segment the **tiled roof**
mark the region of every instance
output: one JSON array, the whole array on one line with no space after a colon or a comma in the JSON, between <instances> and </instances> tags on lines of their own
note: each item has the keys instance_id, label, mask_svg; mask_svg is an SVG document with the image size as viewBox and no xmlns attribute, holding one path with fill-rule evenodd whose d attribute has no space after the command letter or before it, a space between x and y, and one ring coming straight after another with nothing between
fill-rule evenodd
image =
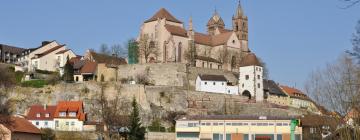
<instances>
[{"instance_id":1,"label":"tiled roof","mask_svg":"<svg viewBox=\"0 0 360 140\"><path fill-rule=\"evenodd\" d=\"M95 62L100 63L104 63L112 65L120 65L127 64L126 60L123 58L112 56L111 56L104 54L97 53L93 51L90 51L90 53L92 57L95 61Z\"/></svg>"},{"instance_id":2,"label":"tiled roof","mask_svg":"<svg viewBox=\"0 0 360 140\"><path fill-rule=\"evenodd\" d=\"M85 64L81 67L80 72L83 73L90 73L94 74L96 72L97 64L96 62L86 61L85 60Z\"/></svg>"},{"instance_id":3,"label":"tiled roof","mask_svg":"<svg viewBox=\"0 0 360 140\"><path fill-rule=\"evenodd\" d=\"M212 40L211 36L206 34L195 32L194 39L195 43L200 44L206 45L208 46L212 46L212 41L210 40Z\"/></svg>"},{"instance_id":4,"label":"tiled roof","mask_svg":"<svg viewBox=\"0 0 360 140\"><path fill-rule=\"evenodd\" d=\"M247 115L199 115L195 116L184 116L178 117L177 121L178 120L289 120L297 118L299 118L300 117L288 116L265 116Z\"/></svg>"},{"instance_id":5,"label":"tiled roof","mask_svg":"<svg viewBox=\"0 0 360 140\"><path fill-rule=\"evenodd\" d=\"M183 37L188 37L187 32L184 28L177 26L166 24L165 27L167 30L168 31L173 35L175 35Z\"/></svg>"},{"instance_id":6,"label":"tiled roof","mask_svg":"<svg viewBox=\"0 0 360 140\"><path fill-rule=\"evenodd\" d=\"M56 46L46 51L39 54L37 54L37 58L40 58L47 55L48 54L57 50L65 46L66 45L58 45L60 46Z\"/></svg>"},{"instance_id":7,"label":"tiled roof","mask_svg":"<svg viewBox=\"0 0 360 140\"><path fill-rule=\"evenodd\" d=\"M12 132L19 132L24 133L39 134L40 136L40 130L32 124L27 120L24 118L13 116L6 116L0 115L0 124L4 125L7 128Z\"/></svg>"},{"instance_id":8,"label":"tiled roof","mask_svg":"<svg viewBox=\"0 0 360 140\"><path fill-rule=\"evenodd\" d=\"M76 118L81 121L85 121L85 114L83 108L83 102L81 101L60 101L59 103L58 101L57 109L56 109L54 118ZM68 116L64 117L60 117L59 114L61 112L67 112L67 114L70 112L77 112L77 113L76 117L71 117L67 115Z\"/></svg>"},{"instance_id":9,"label":"tiled roof","mask_svg":"<svg viewBox=\"0 0 360 140\"><path fill-rule=\"evenodd\" d=\"M200 79L204 81L227 81L227 80L224 75L199 75Z\"/></svg>"},{"instance_id":10,"label":"tiled roof","mask_svg":"<svg viewBox=\"0 0 360 140\"><path fill-rule=\"evenodd\" d=\"M251 53L250 53L244 57L240 62L240 67L251 66L262 66L260 62L256 56L255 54Z\"/></svg>"},{"instance_id":11,"label":"tiled roof","mask_svg":"<svg viewBox=\"0 0 360 140\"><path fill-rule=\"evenodd\" d=\"M164 8L161 8L156 14L149 19L145 21L145 23L158 20L159 19L166 19L166 20L178 23L183 23L177 19L172 15Z\"/></svg>"},{"instance_id":12,"label":"tiled roof","mask_svg":"<svg viewBox=\"0 0 360 140\"><path fill-rule=\"evenodd\" d=\"M61 51L60 51L55 54L62 54L70 50L71 49L66 49Z\"/></svg>"},{"instance_id":13,"label":"tiled roof","mask_svg":"<svg viewBox=\"0 0 360 140\"><path fill-rule=\"evenodd\" d=\"M281 89L291 97L293 98L297 98L305 100L310 100L303 92L298 89L286 86L281 85L281 87L280 85Z\"/></svg>"},{"instance_id":14,"label":"tiled roof","mask_svg":"<svg viewBox=\"0 0 360 140\"><path fill-rule=\"evenodd\" d=\"M195 43L200 44L201 44L209 46L217 46L221 45L226 44L229 39L233 33L234 32L227 32L221 33L217 35L213 36L201 33L197 33L196 31L194 38L195 38Z\"/></svg>"},{"instance_id":15,"label":"tiled roof","mask_svg":"<svg viewBox=\"0 0 360 140\"><path fill-rule=\"evenodd\" d=\"M17 47L1 44L0 43L0 47L4 53L5 51L8 52L15 54L19 54L19 55L26 49Z\"/></svg>"},{"instance_id":16,"label":"tiled roof","mask_svg":"<svg viewBox=\"0 0 360 140\"><path fill-rule=\"evenodd\" d=\"M29 113L28 113L26 118L29 120L53 120L56 109L56 106L52 106L46 105L46 107L43 106L45 105L34 105L30 107L30 109ZM45 114L49 114L49 117L45 117ZM40 115L40 117L37 117L38 112Z\"/></svg>"},{"instance_id":17,"label":"tiled roof","mask_svg":"<svg viewBox=\"0 0 360 140\"><path fill-rule=\"evenodd\" d=\"M283 92L283 90L272 80L267 80L265 79L263 80L264 90L267 90L268 91L270 95L285 96L287 96L287 94Z\"/></svg>"}]
</instances>

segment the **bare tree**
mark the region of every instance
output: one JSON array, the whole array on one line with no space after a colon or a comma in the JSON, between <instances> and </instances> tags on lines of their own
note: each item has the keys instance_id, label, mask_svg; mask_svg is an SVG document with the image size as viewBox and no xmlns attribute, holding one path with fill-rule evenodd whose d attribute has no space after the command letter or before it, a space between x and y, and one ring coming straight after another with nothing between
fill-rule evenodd
<instances>
[{"instance_id":1,"label":"bare tree","mask_svg":"<svg viewBox=\"0 0 360 140\"><path fill-rule=\"evenodd\" d=\"M113 54L118 57L122 57L124 58L128 56L128 48L123 46L119 44L114 44L116 45L112 45L111 49L112 53Z\"/></svg>"},{"instance_id":2,"label":"bare tree","mask_svg":"<svg viewBox=\"0 0 360 140\"><path fill-rule=\"evenodd\" d=\"M345 3L345 7L342 8L345 9L355 6L353 5L356 5L360 3L360 0L339 0Z\"/></svg>"},{"instance_id":3,"label":"bare tree","mask_svg":"<svg viewBox=\"0 0 360 140\"><path fill-rule=\"evenodd\" d=\"M358 62L359 64L360 62L360 20L359 20L355 29L355 32L354 32L352 40L351 39L353 47L351 51L347 51L350 55L354 57Z\"/></svg>"},{"instance_id":4,"label":"bare tree","mask_svg":"<svg viewBox=\"0 0 360 140\"><path fill-rule=\"evenodd\" d=\"M111 51L108 46L107 44L101 44L101 45L98 52L102 54L111 55Z\"/></svg>"},{"instance_id":5,"label":"bare tree","mask_svg":"<svg viewBox=\"0 0 360 140\"><path fill-rule=\"evenodd\" d=\"M93 105L93 109L98 116L100 117L108 131L106 132L101 132L107 139L117 135L118 137L120 130L126 128L129 124L128 115L129 117L130 107L130 101L127 100L123 98L120 98L118 94L114 97L110 99L106 96L105 90L107 87L106 83L101 83L100 88L100 94L98 94L95 98L95 105Z\"/></svg>"},{"instance_id":6,"label":"bare tree","mask_svg":"<svg viewBox=\"0 0 360 140\"><path fill-rule=\"evenodd\" d=\"M150 55L154 55L154 57L158 57L159 53L159 48L155 42L156 41L151 40L147 34L143 34L145 35L141 35L139 42L138 53L142 58L144 58L146 63L148 63Z\"/></svg>"}]
</instances>

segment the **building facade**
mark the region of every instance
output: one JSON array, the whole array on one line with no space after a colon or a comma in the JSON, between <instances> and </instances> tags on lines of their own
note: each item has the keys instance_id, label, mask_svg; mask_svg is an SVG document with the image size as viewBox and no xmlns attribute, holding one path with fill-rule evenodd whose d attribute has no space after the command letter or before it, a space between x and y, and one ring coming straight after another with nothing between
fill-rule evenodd
<instances>
[{"instance_id":1,"label":"building facade","mask_svg":"<svg viewBox=\"0 0 360 140\"><path fill-rule=\"evenodd\" d=\"M35 126L40 129L45 128L55 129L54 118L55 113L57 106L46 105L46 104L44 105L35 105L31 106L26 118L29 121Z\"/></svg>"},{"instance_id":2,"label":"building facade","mask_svg":"<svg viewBox=\"0 0 360 140\"><path fill-rule=\"evenodd\" d=\"M22 52L22 51L26 50L25 49L17 47L1 44L0 45L0 62L5 63L16 64L19 60L21 56Z\"/></svg>"},{"instance_id":3,"label":"building facade","mask_svg":"<svg viewBox=\"0 0 360 140\"><path fill-rule=\"evenodd\" d=\"M244 13L240 3L233 17L233 25L232 30L226 29L224 22L216 10L213 15L209 20L207 24L207 33L203 33L195 32L191 18L189 22L188 28L186 29L183 22L177 19L164 8L160 9L154 16L144 22L141 28L137 41L139 44L139 63L191 63L193 66L214 69L223 69L231 71L237 71L239 63L243 55L249 52L248 43L248 28L247 17Z\"/></svg>"},{"instance_id":4,"label":"building facade","mask_svg":"<svg viewBox=\"0 0 360 140\"><path fill-rule=\"evenodd\" d=\"M201 140L205 139L214 140L259 140L257 139L266 140L290 140L290 132L291 134L290 125L291 121L295 118L287 117L282 117L260 116L242 116L236 115L234 116L189 116L181 117L176 120L176 140ZM297 126L294 132L296 140L302 140L302 127Z\"/></svg>"},{"instance_id":5,"label":"building facade","mask_svg":"<svg viewBox=\"0 0 360 140\"><path fill-rule=\"evenodd\" d=\"M61 101L59 102L58 102L56 111L55 112L54 120L55 126L55 130L60 131L82 131L83 129L84 122L86 118L84 110L83 102L81 101Z\"/></svg>"}]
</instances>

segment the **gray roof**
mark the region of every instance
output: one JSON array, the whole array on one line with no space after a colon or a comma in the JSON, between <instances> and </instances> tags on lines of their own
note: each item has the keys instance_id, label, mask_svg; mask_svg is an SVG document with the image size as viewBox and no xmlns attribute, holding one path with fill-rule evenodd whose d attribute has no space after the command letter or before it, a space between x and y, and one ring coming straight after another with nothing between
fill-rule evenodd
<instances>
[{"instance_id":1,"label":"gray roof","mask_svg":"<svg viewBox=\"0 0 360 140\"><path fill-rule=\"evenodd\" d=\"M200 79L204 81L228 81L225 77L224 75L199 75Z\"/></svg>"},{"instance_id":2,"label":"gray roof","mask_svg":"<svg viewBox=\"0 0 360 140\"><path fill-rule=\"evenodd\" d=\"M283 91L278 85L277 83L276 85L276 82L272 80L267 80L265 79L263 80L264 90L269 92L270 95L284 96L288 96L287 94L283 92Z\"/></svg>"}]
</instances>

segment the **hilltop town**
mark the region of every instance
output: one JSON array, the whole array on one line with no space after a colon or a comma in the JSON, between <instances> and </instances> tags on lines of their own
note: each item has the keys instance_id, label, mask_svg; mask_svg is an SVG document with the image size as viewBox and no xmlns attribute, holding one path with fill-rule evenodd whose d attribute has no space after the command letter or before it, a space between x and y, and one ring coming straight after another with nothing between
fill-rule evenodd
<instances>
[{"instance_id":1,"label":"hilltop town","mask_svg":"<svg viewBox=\"0 0 360 140\"><path fill-rule=\"evenodd\" d=\"M139 34L134 40L129 41L126 51L128 57L124 57L113 51L105 52L88 49L82 54L73 53L71 44L67 45L56 40L39 42L39 46L33 46L24 48L4 44L0 44L0 65L2 76L2 95L0 100L7 113L0 116L0 135L0 139L29 139L36 140L45 134L54 133L54 138L59 139L126 139L133 114L134 102L138 105L139 117L147 132L146 139L157 140L192 140L201 139L228 140L257 139L281 140L322 139L335 134L340 125L353 124L355 119L354 110L344 117L335 111L329 110L309 97L305 92L297 88L274 81L267 76L267 69L264 62L252 51L252 47L248 42L248 34L252 34L248 27L248 18L240 3L235 8L231 27L226 27L223 19L215 9L206 25L207 33L201 33L194 27L192 17L188 17L187 26L164 8L159 9L153 16L143 21Z\"/></svg>"}]
</instances>

